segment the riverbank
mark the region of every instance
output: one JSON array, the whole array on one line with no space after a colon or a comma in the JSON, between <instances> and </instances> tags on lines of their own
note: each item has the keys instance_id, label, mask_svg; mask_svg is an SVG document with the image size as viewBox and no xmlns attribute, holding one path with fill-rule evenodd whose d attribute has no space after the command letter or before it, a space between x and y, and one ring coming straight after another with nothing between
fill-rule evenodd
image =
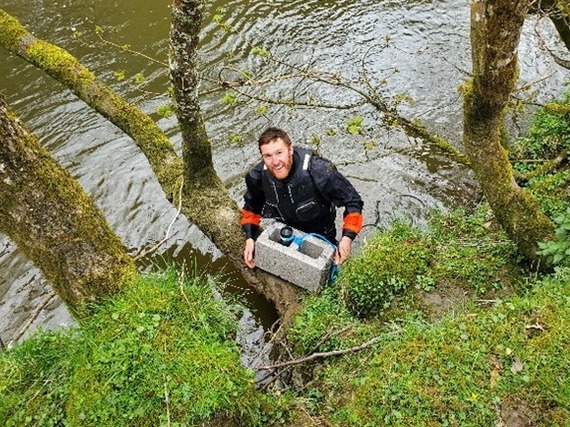
<instances>
[{"instance_id":1,"label":"riverbank","mask_svg":"<svg viewBox=\"0 0 570 427\"><path fill-rule=\"evenodd\" d=\"M216 297L215 287L224 281L196 270L186 277L174 268L137 278L117 297L101 302L94 315L77 328L63 332L39 334L0 355L0 422L7 426L33 425L42 426L177 426L445 426L567 426L570 422L570 259L568 248L570 172L563 161L542 173L533 172L543 161L569 148L570 125L567 117L541 110L528 136L512 146L513 163L520 178L539 200L544 211L557 222L557 241L541 244L545 262L549 262L553 272L545 274L530 270L516 249L499 228L484 202L473 211L433 212L426 226L419 228L399 221L376 233L344 267L338 280L318 293L304 295L300 311L281 342L272 343L288 348L273 365L258 368L274 376L256 386L254 372L241 365L235 338L238 326L236 312L239 308Z\"/></svg>"},{"instance_id":2,"label":"riverbank","mask_svg":"<svg viewBox=\"0 0 570 427\"><path fill-rule=\"evenodd\" d=\"M518 262L516 251L500 232L493 232L483 210L473 215L435 216L427 232L420 234L409 227L399 226L398 233L388 230L376 239L380 251L364 249L356 263L365 267L349 273L350 282L343 281L304 302L304 310L289 335L298 354L306 357L314 352L325 354L335 350L357 348L361 344L377 338L371 347L346 355L318 359L309 364L299 365L306 380L294 387L296 398L304 404L305 424L294 421L290 425L370 426L487 425L518 426L526 425L565 426L570 422L569 362L567 356L570 339L570 270L562 269L552 276L539 276L522 269ZM371 288L366 290L370 302L380 293L385 298L375 314L358 319L350 308L351 292L360 288L354 274L360 277L376 275L369 283L377 285L376 296ZM416 252L416 267L423 264L422 271L410 281L402 280L409 272L401 270L411 256L410 251Z\"/></svg>"},{"instance_id":3,"label":"riverbank","mask_svg":"<svg viewBox=\"0 0 570 427\"><path fill-rule=\"evenodd\" d=\"M536 425L566 425L570 420L570 391L568 387L570 327L570 270L561 268L556 274L541 277L521 269L515 248L489 222L484 208L469 216L457 211L449 215L435 214L427 231L400 224L374 237L344 270L337 283L303 299L303 310L288 332L289 361L317 354L312 360L266 370L278 375L277 380L256 389L253 371L241 366L235 338L237 324L234 307L213 296L214 277L205 275L183 278L173 268L138 279L120 297L103 303L94 316L77 329L56 333L39 334L0 356L0 420L9 425L214 425L369 426L392 425L516 425L515 418ZM353 301L374 302L378 293L383 296L382 304L365 313ZM361 283L385 284L374 290L361 288ZM374 343L363 349L357 347L374 339ZM334 352L353 349L339 356ZM353 292L365 292L357 299Z\"/></svg>"}]
</instances>

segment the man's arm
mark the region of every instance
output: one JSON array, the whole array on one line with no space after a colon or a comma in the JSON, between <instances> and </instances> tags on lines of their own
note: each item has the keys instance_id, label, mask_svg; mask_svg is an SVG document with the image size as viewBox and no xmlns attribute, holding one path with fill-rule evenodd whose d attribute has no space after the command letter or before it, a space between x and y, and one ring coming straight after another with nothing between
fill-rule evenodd
<instances>
[{"instance_id":1,"label":"man's arm","mask_svg":"<svg viewBox=\"0 0 570 427\"><path fill-rule=\"evenodd\" d=\"M259 228L262 210L265 203L265 198L262 187L262 170L260 165L258 165L249 171L245 178L246 186L246 192L244 195L244 205L242 211L241 226L245 233L247 238L254 238Z\"/></svg>"},{"instance_id":2,"label":"man's arm","mask_svg":"<svg viewBox=\"0 0 570 427\"><path fill-rule=\"evenodd\" d=\"M246 192L244 196L244 206L242 210L241 226L245 233L246 237L246 241L244 249L244 261L249 268L254 268L255 264L254 257L254 240L260 224L262 211L265 201L265 197L262 189L261 176L261 169L258 165L247 174L245 179L246 183Z\"/></svg>"},{"instance_id":3,"label":"man's arm","mask_svg":"<svg viewBox=\"0 0 570 427\"><path fill-rule=\"evenodd\" d=\"M338 207L344 206L342 233L342 237L339 243L336 259L337 264L344 262L350 255L352 242L361 230L363 222L362 210L363 208L363 202L360 196L354 187L336 168L330 161L319 157L314 157L312 161L311 168L312 175L316 186L324 197Z\"/></svg>"}]
</instances>

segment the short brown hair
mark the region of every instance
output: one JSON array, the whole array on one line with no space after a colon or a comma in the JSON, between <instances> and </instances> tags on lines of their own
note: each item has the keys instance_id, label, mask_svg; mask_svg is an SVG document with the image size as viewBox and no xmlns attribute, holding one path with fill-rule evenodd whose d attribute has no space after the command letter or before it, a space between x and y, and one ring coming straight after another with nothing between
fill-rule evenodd
<instances>
[{"instance_id":1,"label":"short brown hair","mask_svg":"<svg viewBox=\"0 0 570 427\"><path fill-rule=\"evenodd\" d=\"M258 139L258 146L260 150L261 146L269 143L277 139L282 139L290 147L292 143L291 140L287 133L283 130L279 128L275 127L269 127L264 130Z\"/></svg>"}]
</instances>

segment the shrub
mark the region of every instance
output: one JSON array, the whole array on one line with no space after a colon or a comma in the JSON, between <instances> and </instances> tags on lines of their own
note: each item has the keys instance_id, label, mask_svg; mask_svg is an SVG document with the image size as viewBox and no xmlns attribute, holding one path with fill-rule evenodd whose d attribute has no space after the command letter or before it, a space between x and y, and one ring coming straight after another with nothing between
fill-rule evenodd
<instances>
[{"instance_id":1,"label":"shrub","mask_svg":"<svg viewBox=\"0 0 570 427\"><path fill-rule=\"evenodd\" d=\"M405 224L396 222L390 230L376 235L363 247L359 256L349 261L342 269L338 280L344 302L351 313L363 317L378 313L389 307L394 297L415 284L418 276L422 276L427 272L429 259L429 250L419 231Z\"/></svg>"}]
</instances>

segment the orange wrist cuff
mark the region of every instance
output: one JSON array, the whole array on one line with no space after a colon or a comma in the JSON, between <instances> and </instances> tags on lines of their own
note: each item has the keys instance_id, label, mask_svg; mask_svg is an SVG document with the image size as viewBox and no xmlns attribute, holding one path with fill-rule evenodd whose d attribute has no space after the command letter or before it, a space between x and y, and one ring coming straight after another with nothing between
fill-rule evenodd
<instances>
[{"instance_id":1,"label":"orange wrist cuff","mask_svg":"<svg viewBox=\"0 0 570 427\"><path fill-rule=\"evenodd\" d=\"M346 215L343 220L343 230L349 230L357 234L361 231L363 223L363 218L362 214L357 212L353 212Z\"/></svg>"},{"instance_id":2,"label":"orange wrist cuff","mask_svg":"<svg viewBox=\"0 0 570 427\"><path fill-rule=\"evenodd\" d=\"M242 216L240 224L242 225L247 224L252 224L258 226L260 225L261 219L261 215L247 210L246 209L242 209Z\"/></svg>"}]
</instances>

